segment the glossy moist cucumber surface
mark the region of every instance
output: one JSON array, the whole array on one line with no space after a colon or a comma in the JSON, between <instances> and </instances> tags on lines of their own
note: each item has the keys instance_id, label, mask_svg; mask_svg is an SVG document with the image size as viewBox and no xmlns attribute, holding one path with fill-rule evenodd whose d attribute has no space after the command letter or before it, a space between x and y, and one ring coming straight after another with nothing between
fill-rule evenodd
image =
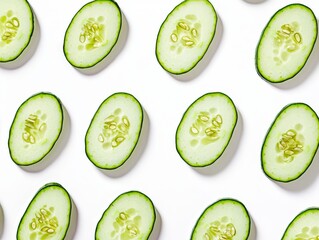
<instances>
[{"instance_id":1,"label":"glossy moist cucumber surface","mask_svg":"<svg viewBox=\"0 0 319 240\"><path fill-rule=\"evenodd\" d=\"M207 166L213 163L222 155L229 143L233 134L237 121L238 117L236 108L232 100L225 94L218 92L214 92L203 95L190 105L184 114L178 126L176 133L176 148L179 154L184 161L191 166L196 167L202 167Z\"/></svg>"},{"instance_id":2,"label":"glossy moist cucumber surface","mask_svg":"<svg viewBox=\"0 0 319 240\"><path fill-rule=\"evenodd\" d=\"M263 170L267 176L274 180L282 182L287 182L292 181L300 177L309 167L317 151L319 140L319 120L317 115L311 107L303 103L292 103L282 109L272 124L266 136L262 147L261 156Z\"/></svg>"},{"instance_id":3,"label":"glossy moist cucumber surface","mask_svg":"<svg viewBox=\"0 0 319 240\"><path fill-rule=\"evenodd\" d=\"M314 240L319 239L319 224L318 226L319 218L319 209L317 208L309 208L298 214L290 223L285 231L281 240L289 240L294 239L299 240Z\"/></svg>"},{"instance_id":4,"label":"glossy moist cucumber surface","mask_svg":"<svg viewBox=\"0 0 319 240\"><path fill-rule=\"evenodd\" d=\"M256 56L256 63L257 71L261 77L270 82L277 83L285 81L290 79L300 72L306 63L312 51L316 41L318 32L317 20L312 10L307 6L300 4L291 4L277 11L270 20L263 31L257 47Z\"/></svg>"},{"instance_id":5,"label":"glossy moist cucumber surface","mask_svg":"<svg viewBox=\"0 0 319 240\"><path fill-rule=\"evenodd\" d=\"M72 201L67 191L58 183L48 183L39 190L31 201L20 221L17 232L17 240L36 240L40 239L63 240L67 234L70 225L72 208Z\"/></svg>"},{"instance_id":6,"label":"glossy moist cucumber surface","mask_svg":"<svg viewBox=\"0 0 319 240\"><path fill-rule=\"evenodd\" d=\"M65 34L63 50L66 58L71 65L78 68L89 68L94 66L108 56L117 42L118 41L122 25L122 16L121 11L117 3L111 0L105 0L101 1L93 1L86 4L76 13L68 27Z\"/></svg>"},{"instance_id":7,"label":"glossy moist cucumber surface","mask_svg":"<svg viewBox=\"0 0 319 240\"><path fill-rule=\"evenodd\" d=\"M112 95L102 102L95 114L86 133L85 140L85 148L87 156L95 166L104 169L116 169L126 162L133 152L140 138L144 116L142 107L138 100L132 95L128 93L120 92Z\"/></svg>"},{"instance_id":8,"label":"glossy moist cucumber surface","mask_svg":"<svg viewBox=\"0 0 319 240\"><path fill-rule=\"evenodd\" d=\"M32 96L22 103L16 113L10 129L8 144L11 158L16 164L24 166L31 165L37 163L45 157L52 149L56 143L62 131L63 123L63 111L61 102L54 94L41 92Z\"/></svg>"},{"instance_id":9,"label":"glossy moist cucumber surface","mask_svg":"<svg viewBox=\"0 0 319 240\"><path fill-rule=\"evenodd\" d=\"M145 240L149 239L154 227L156 218L156 213L155 208L150 198L144 194L140 192L136 191L131 191L122 194L115 199L105 211L102 216L97 225L95 235L95 240L109 240L114 239L125 240L134 239Z\"/></svg>"},{"instance_id":10,"label":"glossy moist cucumber surface","mask_svg":"<svg viewBox=\"0 0 319 240\"><path fill-rule=\"evenodd\" d=\"M212 4L207 0L187 0L182 2L170 12L162 24L157 37L156 46L156 57L161 66L167 71L173 74L182 74L187 72L194 68L203 57L208 49L215 35L218 17Z\"/></svg>"},{"instance_id":11,"label":"glossy moist cucumber surface","mask_svg":"<svg viewBox=\"0 0 319 240\"><path fill-rule=\"evenodd\" d=\"M34 30L34 16L31 8L27 0L1 0L0 3L0 63L12 61L19 57L29 44Z\"/></svg>"},{"instance_id":12,"label":"glossy moist cucumber surface","mask_svg":"<svg viewBox=\"0 0 319 240\"><path fill-rule=\"evenodd\" d=\"M237 200L233 199L222 199L207 207L204 211L199 218L194 228L192 233L191 240L206 239L222 239L229 240L227 239L238 240L245 240L249 237L251 229L251 220L248 212L246 208L242 203Z\"/></svg>"}]
</instances>

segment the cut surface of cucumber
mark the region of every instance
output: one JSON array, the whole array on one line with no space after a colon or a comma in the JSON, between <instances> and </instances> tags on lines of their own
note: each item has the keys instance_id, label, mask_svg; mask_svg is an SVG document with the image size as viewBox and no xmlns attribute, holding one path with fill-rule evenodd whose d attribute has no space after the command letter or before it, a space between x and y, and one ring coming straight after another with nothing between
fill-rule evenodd
<instances>
[{"instance_id":1,"label":"cut surface of cucumber","mask_svg":"<svg viewBox=\"0 0 319 240\"><path fill-rule=\"evenodd\" d=\"M87 157L89 158L94 165L102 169L116 169L126 162L133 152L140 138L144 116L142 107L138 100L132 95L128 93L120 92L112 95L105 99L99 107L94 116L87 131L85 138L85 148Z\"/></svg>"},{"instance_id":2,"label":"cut surface of cucumber","mask_svg":"<svg viewBox=\"0 0 319 240\"><path fill-rule=\"evenodd\" d=\"M156 46L156 57L161 66L167 71L173 74L182 74L187 72L194 68L203 57L207 51L215 35L218 17L212 4L207 0L187 0L182 2L178 5L170 12L161 26L157 37Z\"/></svg>"},{"instance_id":3,"label":"cut surface of cucumber","mask_svg":"<svg viewBox=\"0 0 319 240\"><path fill-rule=\"evenodd\" d=\"M309 208L298 214L291 222L288 226L283 235L282 240L298 239L303 240L319 239L319 228L318 224L319 220L319 209L317 208Z\"/></svg>"},{"instance_id":4,"label":"cut surface of cucumber","mask_svg":"<svg viewBox=\"0 0 319 240\"><path fill-rule=\"evenodd\" d=\"M34 29L34 17L33 12L27 0L1 0L0 3L0 63L9 62L14 60L18 58L27 47L29 45Z\"/></svg>"},{"instance_id":5,"label":"cut surface of cucumber","mask_svg":"<svg viewBox=\"0 0 319 240\"><path fill-rule=\"evenodd\" d=\"M67 191L58 183L48 183L39 190L31 201L20 221L17 232L17 240L36 240L40 239L63 240L67 234L70 224L72 208L72 201Z\"/></svg>"},{"instance_id":6,"label":"cut surface of cucumber","mask_svg":"<svg viewBox=\"0 0 319 240\"><path fill-rule=\"evenodd\" d=\"M263 170L267 176L274 180L282 182L287 182L292 181L300 177L309 167L317 151L319 142L319 120L317 115L311 107L303 103L293 103L284 107L277 116L271 126L267 133L262 147L261 156Z\"/></svg>"},{"instance_id":7,"label":"cut surface of cucumber","mask_svg":"<svg viewBox=\"0 0 319 240\"><path fill-rule=\"evenodd\" d=\"M275 83L283 82L292 78L299 73L306 63L312 51L316 41L318 32L317 20L312 10L307 6L300 4L290 4L277 11L270 20L263 31L257 47L256 56L256 65L258 74L267 81Z\"/></svg>"},{"instance_id":8,"label":"cut surface of cucumber","mask_svg":"<svg viewBox=\"0 0 319 240\"><path fill-rule=\"evenodd\" d=\"M102 1L92 1L83 6L74 16L65 33L63 50L66 58L71 65L78 68L88 68L92 67L103 60L112 50L119 38L122 24L122 16L121 11L117 3L111 0L104 0Z\"/></svg>"},{"instance_id":9,"label":"cut surface of cucumber","mask_svg":"<svg viewBox=\"0 0 319 240\"><path fill-rule=\"evenodd\" d=\"M150 198L144 194L140 192L136 191L131 191L122 194L115 199L105 211L102 216L97 225L95 233L95 240L108 240L112 239L125 240L134 239L145 240L149 239L154 227L156 219L156 213L155 208Z\"/></svg>"},{"instance_id":10,"label":"cut surface of cucumber","mask_svg":"<svg viewBox=\"0 0 319 240\"><path fill-rule=\"evenodd\" d=\"M251 220L248 212L246 208L242 203L237 200L233 199L222 199L212 204L206 208L197 221L192 233L191 240L206 239L224 239L241 240L245 240L249 237L251 229Z\"/></svg>"},{"instance_id":11,"label":"cut surface of cucumber","mask_svg":"<svg viewBox=\"0 0 319 240\"><path fill-rule=\"evenodd\" d=\"M17 165L28 166L37 163L45 157L52 149L56 143L62 131L63 123L63 109L60 101L54 94L41 92L32 96L22 103L16 113L10 129L8 144L11 158Z\"/></svg>"},{"instance_id":12,"label":"cut surface of cucumber","mask_svg":"<svg viewBox=\"0 0 319 240\"><path fill-rule=\"evenodd\" d=\"M176 133L176 148L179 154L184 161L191 166L196 167L202 167L207 166L213 163L222 155L229 143L233 134L237 121L238 117L236 108L232 100L228 96L223 93L217 92L212 92L202 96L190 105L184 114L178 126Z\"/></svg>"}]
</instances>

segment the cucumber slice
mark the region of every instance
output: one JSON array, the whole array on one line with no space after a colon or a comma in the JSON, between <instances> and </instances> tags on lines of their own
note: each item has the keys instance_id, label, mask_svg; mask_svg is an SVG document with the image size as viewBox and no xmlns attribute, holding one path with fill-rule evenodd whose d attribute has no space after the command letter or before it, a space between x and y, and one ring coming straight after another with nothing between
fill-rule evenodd
<instances>
[{"instance_id":1,"label":"cucumber slice","mask_svg":"<svg viewBox=\"0 0 319 240\"><path fill-rule=\"evenodd\" d=\"M24 51L27 47L31 41L34 29L34 17L33 12L27 0L1 0L0 5L0 62L3 63L12 61L18 58Z\"/></svg>"},{"instance_id":2,"label":"cucumber slice","mask_svg":"<svg viewBox=\"0 0 319 240\"><path fill-rule=\"evenodd\" d=\"M193 69L204 56L208 49L215 35L218 17L212 4L207 0L185 0L178 5L170 12L161 26L157 37L156 46L156 56L159 63L165 70L173 74L183 74Z\"/></svg>"},{"instance_id":3,"label":"cucumber slice","mask_svg":"<svg viewBox=\"0 0 319 240\"><path fill-rule=\"evenodd\" d=\"M102 169L107 169L109 170L118 168L126 162L133 152L140 138L144 116L142 107L138 100L131 94L120 92L121 93L116 93L110 96L102 102L95 114L90 124L85 137L85 148L86 154L90 161L96 166Z\"/></svg>"},{"instance_id":4,"label":"cucumber slice","mask_svg":"<svg viewBox=\"0 0 319 240\"><path fill-rule=\"evenodd\" d=\"M249 237L251 229L251 220L248 212L244 204L234 199L222 199L207 207L201 215L196 224L193 230L191 238L192 240L203 239L224 239L241 240L245 240Z\"/></svg>"},{"instance_id":5,"label":"cucumber slice","mask_svg":"<svg viewBox=\"0 0 319 240\"><path fill-rule=\"evenodd\" d=\"M192 167L202 167L211 165L222 155L229 143L233 134L237 121L238 117L236 108L232 100L226 95L220 92L213 92L203 95L191 104L184 114L178 126L176 134L176 147L177 151L183 160Z\"/></svg>"},{"instance_id":6,"label":"cucumber slice","mask_svg":"<svg viewBox=\"0 0 319 240\"><path fill-rule=\"evenodd\" d=\"M112 0L104 0L102 1L92 1L86 4L76 13L68 27L65 34L63 50L66 58L70 64L77 68L89 68L94 66L106 58L118 41L122 24L122 16L121 11L117 3Z\"/></svg>"},{"instance_id":7,"label":"cucumber slice","mask_svg":"<svg viewBox=\"0 0 319 240\"><path fill-rule=\"evenodd\" d=\"M315 42L316 42L318 29L316 17L311 9L304 5L300 4L291 4L279 10L273 15L263 31L257 47L256 56L256 65L258 74L267 81L275 83L283 82L292 78L299 73L306 63L314 47Z\"/></svg>"},{"instance_id":8,"label":"cucumber slice","mask_svg":"<svg viewBox=\"0 0 319 240\"><path fill-rule=\"evenodd\" d=\"M292 181L300 177L309 167L317 151L319 143L319 120L317 115L311 107L303 103L292 103L283 108L277 116L267 133L262 147L261 156L262 168L266 175L272 179L277 181L284 182Z\"/></svg>"},{"instance_id":9,"label":"cucumber slice","mask_svg":"<svg viewBox=\"0 0 319 240\"><path fill-rule=\"evenodd\" d=\"M136 191L131 191L122 194L115 199L105 211L102 216L97 225L95 233L95 239L98 240L119 239L123 240L130 239L134 239L145 240L149 239L155 225L156 217L156 212L153 204L150 198L149 198L144 194L140 192Z\"/></svg>"},{"instance_id":10,"label":"cucumber slice","mask_svg":"<svg viewBox=\"0 0 319 240\"><path fill-rule=\"evenodd\" d=\"M22 240L26 239L31 240L43 239L58 240L63 240L67 234L71 224L72 205L72 201L67 191L58 183L50 183L45 185L39 190L31 201L20 221L17 232L17 240Z\"/></svg>"},{"instance_id":11,"label":"cucumber slice","mask_svg":"<svg viewBox=\"0 0 319 240\"><path fill-rule=\"evenodd\" d=\"M283 237L280 239L284 240L297 239L304 240L319 239L319 228L318 224L319 220L319 209L317 208L310 208L306 210L305 210L297 215L291 222L288 226L284 233Z\"/></svg>"},{"instance_id":12,"label":"cucumber slice","mask_svg":"<svg viewBox=\"0 0 319 240\"><path fill-rule=\"evenodd\" d=\"M41 92L32 96L22 103L16 113L10 129L8 143L11 159L17 164L23 166L31 165L39 162L50 152L56 143L62 131L63 123L63 111L61 102L54 94Z\"/></svg>"}]
</instances>

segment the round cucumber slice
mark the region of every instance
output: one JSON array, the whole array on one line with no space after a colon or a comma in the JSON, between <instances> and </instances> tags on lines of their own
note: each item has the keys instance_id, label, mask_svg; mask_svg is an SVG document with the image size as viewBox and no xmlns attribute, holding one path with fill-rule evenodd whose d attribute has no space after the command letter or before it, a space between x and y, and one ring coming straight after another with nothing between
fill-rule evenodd
<instances>
[{"instance_id":1,"label":"round cucumber slice","mask_svg":"<svg viewBox=\"0 0 319 240\"><path fill-rule=\"evenodd\" d=\"M232 100L226 95L220 92L213 92L203 95L191 104L184 114L178 126L176 134L176 147L177 151L183 160L192 167L202 167L211 165L222 155L229 143L233 134L237 121L238 117L236 108Z\"/></svg>"},{"instance_id":2,"label":"round cucumber slice","mask_svg":"<svg viewBox=\"0 0 319 240\"><path fill-rule=\"evenodd\" d=\"M61 240L65 239L71 224L72 205L72 201L67 191L58 183L48 183L39 190L31 201L20 221L17 232L17 240L35 240L40 239Z\"/></svg>"},{"instance_id":3,"label":"round cucumber slice","mask_svg":"<svg viewBox=\"0 0 319 240\"><path fill-rule=\"evenodd\" d=\"M284 182L292 181L300 177L309 167L317 151L319 143L319 120L317 115L311 107L303 103L292 103L282 109L275 119L267 133L262 147L261 156L262 168L266 175L272 179L277 181Z\"/></svg>"},{"instance_id":4,"label":"round cucumber slice","mask_svg":"<svg viewBox=\"0 0 319 240\"><path fill-rule=\"evenodd\" d=\"M249 237L251 229L251 220L248 212L244 204L234 199L222 199L207 207L201 215L196 224L194 228L191 236L191 240L204 239L224 239L241 240L245 240Z\"/></svg>"},{"instance_id":5,"label":"round cucumber slice","mask_svg":"<svg viewBox=\"0 0 319 240\"><path fill-rule=\"evenodd\" d=\"M29 44L34 30L34 17L33 12L27 0L2 0L0 3L0 63L10 62L18 58L22 54Z\"/></svg>"},{"instance_id":6,"label":"round cucumber slice","mask_svg":"<svg viewBox=\"0 0 319 240\"><path fill-rule=\"evenodd\" d=\"M156 217L156 213L155 208L150 198L144 194L140 192L136 191L131 191L122 194L115 199L105 211L102 216L97 225L95 233L95 240L122 239L133 239L146 240L150 237L152 232L155 225Z\"/></svg>"},{"instance_id":7,"label":"round cucumber slice","mask_svg":"<svg viewBox=\"0 0 319 240\"><path fill-rule=\"evenodd\" d=\"M187 72L194 68L203 57L207 51L215 35L218 17L212 4L207 0L187 0L182 2L170 12L161 26L157 37L156 46L156 56L159 63L165 70L173 74L182 74Z\"/></svg>"},{"instance_id":8,"label":"round cucumber slice","mask_svg":"<svg viewBox=\"0 0 319 240\"><path fill-rule=\"evenodd\" d=\"M32 96L22 103L16 113L10 129L8 143L11 159L17 164L23 166L31 165L39 162L50 152L56 143L62 131L63 123L63 109L60 101L54 94L41 92Z\"/></svg>"},{"instance_id":9,"label":"round cucumber slice","mask_svg":"<svg viewBox=\"0 0 319 240\"><path fill-rule=\"evenodd\" d=\"M86 154L90 161L96 166L102 169L107 169L109 170L118 168L126 162L133 152L140 138L144 116L142 107L138 100L131 94L120 92L121 93L116 93L110 96L102 102L95 114L90 124L85 137L85 146Z\"/></svg>"},{"instance_id":10,"label":"round cucumber slice","mask_svg":"<svg viewBox=\"0 0 319 240\"><path fill-rule=\"evenodd\" d=\"M256 56L256 65L258 74L267 81L275 83L283 82L292 78L299 73L306 63L312 51L316 41L318 32L317 19L312 10L307 6L300 4L290 4L277 11L270 20L263 31L257 47Z\"/></svg>"},{"instance_id":11,"label":"round cucumber slice","mask_svg":"<svg viewBox=\"0 0 319 240\"><path fill-rule=\"evenodd\" d=\"M94 66L106 58L118 41L122 24L122 16L121 11L117 3L112 0L105 0L101 1L92 1L83 6L74 16L65 33L63 50L66 58L70 64L77 68L89 68Z\"/></svg>"},{"instance_id":12,"label":"round cucumber slice","mask_svg":"<svg viewBox=\"0 0 319 240\"><path fill-rule=\"evenodd\" d=\"M291 222L288 226L284 233L283 237L280 239L285 240L295 239L298 240L304 240L319 239L319 228L318 224L319 220L319 209L317 208L310 208L298 214Z\"/></svg>"}]
</instances>

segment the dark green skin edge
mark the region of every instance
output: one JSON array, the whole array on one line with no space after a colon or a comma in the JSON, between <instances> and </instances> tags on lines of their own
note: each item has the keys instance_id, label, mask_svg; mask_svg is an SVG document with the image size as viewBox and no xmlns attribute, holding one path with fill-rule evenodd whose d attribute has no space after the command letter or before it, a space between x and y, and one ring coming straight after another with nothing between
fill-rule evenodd
<instances>
[{"instance_id":1,"label":"dark green skin edge","mask_svg":"<svg viewBox=\"0 0 319 240\"><path fill-rule=\"evenodd\" d=\"M258 52L259 46L263 37L264 33L272 19L279 13L283 11L291 6L297 5L305 7L312 13L315 19L317 19L313 11L308 7L302 4L298 4L300 3L296 4L290 4L278 10L271 18L266 25L266 26L262 32L261 36L257 45L256 51L255 54L255 67L258 74L261 78L268 82L273 83L281 83L291 79L297 75L303 68L306 64L312 52L314 47L317 40L317 33L315 38L311 49L309 53L302 66L301 65L298 71L297 71L289 77L280 81L273 81L262 74L262 72L259 68L258 59L259 59ZM318 34L318 24L316 20L316 31Z\"/></svg>"},{"instance_id":2,"label":"dark green skin edge","mask_svg":"<svg viewBox=\"0 0 319 240\"><path fill-rule=\"evenodd\" d=\"M293 103L287 105L278 113L267 132L267 133L264 139L261 152L261 163L262 169L265 175L271 179L275 181L280 182L287 183L296 180L302 176L305 173L312 163L319 146L319 142L318 142L311 160L309 163L309 165L307 167L299 176L286 180L277 179L271 176L271 174L268 174L264 168L263 151L267 137L268 137L269 133L272 129L273 126L277 119L281 114L284 111L289 107L293 106L294 105L300 105L298 104L304 105L310 109L316 115L317 119L318 122L319 120L318 116L316 113L310 106L304 103Z\"/></svg>"},{"instance_id":3,"label":"dark green skin edge","mask_svg":"<svg viewBox=\"0 0 319 240\"><path fill-rule=\"evenodd\" d=\"M21 50L20 52L15 58L7 60L8 61L2 61L0 57L0 63L6 63L11 62L15 60L21 56L21 55L24 51L29 45L34 32L34 14L32 9L28 1L26 0L25 1L28 7L28 9L30 12L32 23L32 30L28 39L30 40L26 43L26 44Z\"/></svg>"},{"instance_id":4,"label":"dark green skin edge","mask_svg":"<svg viewBox=\"0 0 319 240\"><path fill-rule=\"evenodd\" d=\"M96 164L94 160L90 155L87 149L87 135L91 126L96 115L104 104L112 97L115 95L121 94L128 95L135 99L139 106L141 110L142 118L140 128L139 128L140 130L138 134L138 138L136 139L139 139L141 135L143 122L144 122L144 112L142 106L138 100L132 95L128 93L122 92L117 92L119 93L115 93L110 96L102 102L96 111L91 121L85 136L85 151L86 155L91 162L97 167L101 169L108 170L114 170L120 168L130 157L134 151L137 145L136 143L130 154L127 157L127 158L123 160L121 164L117 166L109 168L105 167L102 167ZM103 0L97 0L100 1L105 1Z\"/></svg>"},{"instance_id":5,"label":"dark green skin edge","mask_svg":"<svg viewBox=\"0 0 319 240\"><path fill-rule=\"evenodd\" d=\"M40 158L36 160L29 164L19 164L17 160L14 157L11 152L10 145L11 133L14 123L19 111L28 101L34 97L41 95L49 95L53 97L57 100L61 114L61 118L62 120L61 124L63 127L64 121L64 113L61 100L58 97L51 93L45 92L41 92L34 95L33 95L23 102L17 110L10 128L9 135L8 144L9 152L10 156L14 163L20 166L30 166L38 163L48 155L51 150L52 150L59 138L62 132L63 128L62 126L61 129L57 136L56 140L52 143L52 145L50 149L49 148L46 154L45 154Z\"/></svg>"},{"instance_id":6,"label":"dark green skin edge","mask_svg":"<svg viewBox=\"0 0 319 240\"><path fill-rule=\"evenodd\" d=\"M60 184L55 182L51 182L46 184L37 191L37 192L30 202L25 211L21 219L20 220L19 225L17 230L16 239L19 240L19 230L21 226L23 218L24 218L27 213L30 206L33 201L35 200L39 193L40 193L47 188L54 187L63 189L63 190L66 194L69 200L70 209L68 223L65 233L65 234L62 239L63 239L66 237L68 230L70 226L71 218L71 214L73 210L72 207L72 201L70 196L67 190Z\"/></svg>"},{"instance_id":7,"label":"dark green skin edge","mask_svg":"<svg viewBox=\"0 0 319 240\"><path fill-rule=\"evenodd\" d=\"M296 220L301 217L302 217L302 215L306 214L311 211L313 211L318 212L318 216L319 216L319 208L311 208L307 209L301 212L290 222L285 231L281 239L282 240L283 240L286 234L290 227L293 223ZM318 219L319 221L319 218Z\"/></svg>"},{"instance_id":8,"label":"dark green skin edge","mask_svg":"<svg viewBox=\"0 0 319 240\"><path fill-rule=\"evenodd\" d=\"M195 239L194 238L194 232L199 222L202 217L206 212L208 210L215 205L221 202L230 201L237 203L243 208L248 218L249 222L248 230L248 234L245 240L247 240L249 237L251 229L251 219L247 209L243 203L238 200L230 198L225 198L217 201L210 205L205 209L197 220L192 232L191 239L192 240L197 240Z\"/></svg>"},{"instance_id":9,"label":"dark green skin edge","mask_svg":"<svg viewBox=\"0 0 319 240\"><path fill-rule=\"evenodd\" d=\"M80 69L85 69L93 67L102 61L110 54L117 43L119 39L120 34L122 27L122 14L121 10L119 6L115 1L111 0L94 0L90 2L81 7L73 17L70 23L67 28L67 29L65 33L63 46L63 50L65 57L70 64L74 67ZM96 62L90 65L84 67L80 67L73 64L72 61L69 61L68 56L67 50L65 48L66 36L69 29L73 23L73 21L75 17L78 13L82 11L82 9L86 7L86 6L95 2L100 2L107 1L112 2L120 12L120 26L118 34L115 42L111 49L110 49L108 53L107 53Z\"/></svg>"},{"instance_id":10,"label":"dark green skin edge","mask_svg":"<svg viewBox=\"0 0 319 240\"><path fill-rule=\"evenodd\" d=\"M193 66L185 71L179 72L173 72L165 68L165 66L163 66L159 58L157 51L157 43L159 39L159 34L164 24L172 13L178 8L187 2L187 0L184 0L184 1L177 5L167 16L161 25L157 35L156 45L155 49L155 53L157 60L163 69L168 72L175 75L179 75L184 74L190 71L196 67L196 66L202 59L205 55L209 48L214 38L216 33L216 28L214 32L214 33L211 38L211 39L202 55ZM217 25L219 20L218 16L212 4L207 0L207 3L210 4L216 16L216 20L215 29Z\"/></svg>"},{"instance_id":11,"label":"dark green skin edge","mask_svg":"<svg viewBox=\"0 0 319 240\"><path fill-rule=\"evenodd\" d=\"M108 211L118 199L119 199L124 195L137 193L141 195L145 198L148 199L152 206L153 213L154 219L151 227L150 230L149 234L146 239L148 239L150 236L154 228L156 220L156 214L155 207L151 199L143 193L139 191L133 190L121 194L113 201L103 213L101 217L96 226L95 233L95 240L100 240L97 237L97 233L99 230L99 225L100 223L103 219L105 215Z\"/></svg>"},{"instance_id":12,"label":"dark green skin edge","mask_svg":"<svg viewBox=\"0 0 319 240\"><path fill-rule=\"evenodd\" d=\"M179 155L189 166L199 168L208 166L214 164L223 154L229 144L231 140L236 126L238 121L238 114L234 103L230 97L225 94L221 92L209 92L211 93L207 93L195 100L187 109L184 113L180 122L177 128L177 130L175 136L175 147ZM235 109L236 115L235 123L233 128L228 142L217 158L213 159L208 163L207 164L198 166L199 165L193 165L188 161L184 157L180 152L178 147L177 140L178 142L177 136L180 126L184 119L188 111L195 103L203 98L208 95L213 95L211 94L218 95L222 95L228 98L229 101L231 102Z\"/></svg>"}]
</instances>

